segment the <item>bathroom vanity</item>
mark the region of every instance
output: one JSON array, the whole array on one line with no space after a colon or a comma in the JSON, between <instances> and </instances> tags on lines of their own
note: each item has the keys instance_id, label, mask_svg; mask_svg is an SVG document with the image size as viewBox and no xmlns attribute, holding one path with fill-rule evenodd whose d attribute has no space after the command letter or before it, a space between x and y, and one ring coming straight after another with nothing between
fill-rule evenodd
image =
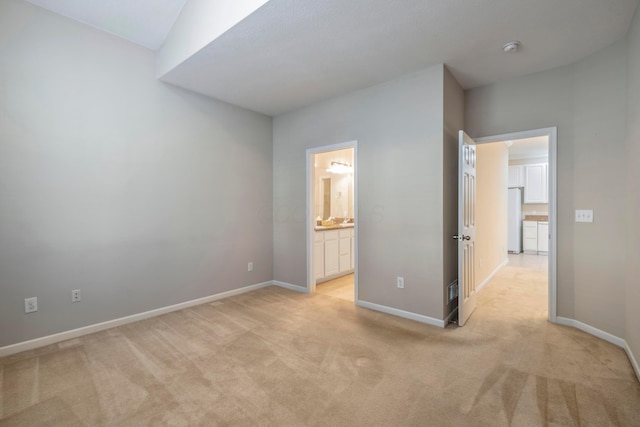
<instances>
[{"instance_id":1,"label":"bathroom vanity","mask_svg":"<svg viewBox=\"0 0 640 427\"><path fill-rule=\"evenodd\" d=\"M355 265L355 232L353 223L348 223L325 226L316 226L314 236L314 270L316 283L327 281L353 272Z\"/></svg>"}]
</instances>

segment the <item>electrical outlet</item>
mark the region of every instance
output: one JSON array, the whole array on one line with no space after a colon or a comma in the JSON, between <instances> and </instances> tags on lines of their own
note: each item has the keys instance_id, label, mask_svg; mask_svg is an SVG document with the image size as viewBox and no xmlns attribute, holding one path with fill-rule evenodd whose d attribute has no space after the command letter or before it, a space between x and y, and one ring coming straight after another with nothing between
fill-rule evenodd
<instances>
[{"instance_id":1,"label":"electrical outlet","mask_svg":"<svg viewBox=\"0 0 640 427\"><path fill-rule=\"evenodd\" d=\"M71 290L71 302L73 303L82 301L81 300L81 289Z\"/></svg>"},{"instance_id":2,"label":"electrical outlet","mask_svg":"<svg viewBox=\"0 0 640 427\"><path fill-rule=\"evenodd\" d=\"M27 298L24 300L25 306L25 313L35 312L39 310L38 309L37 297L33 297L31 298Z\"/></svg>"},{"instance_id":3,"label":"electrical outlet","mask_svg":"<svg viewBox=\"0 0 640 427\"><path fill-rule=\"evenodd\" d=\"M251 272L252 270L253 272L253 262L249 262L248 264L247 271Z\"/></svg>"},{"instance_id":4,"label":"electrical outlet","mask_svg":"<svg viewBox=\"0 0 640 427\"><path fill-rule=\"evenodd\" d=\"M405 288L404 287L404 278L399 276L397 278L397 287L401 289Z\"/></svg>"}]
</instances>

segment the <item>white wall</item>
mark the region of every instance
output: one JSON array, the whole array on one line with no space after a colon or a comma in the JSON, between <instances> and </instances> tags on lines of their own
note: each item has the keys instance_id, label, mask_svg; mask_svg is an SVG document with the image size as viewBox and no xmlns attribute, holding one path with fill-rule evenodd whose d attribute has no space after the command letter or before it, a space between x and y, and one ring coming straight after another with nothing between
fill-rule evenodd
<instances>
[{"instance_id":1,"label":"white wall","mask_svg":"<svg viewBox=\"0 0 640 427\"><path fill-rule=\"evenodd\" d=\"M627 217L625 234L628 238L626 256L626 292L625 297L626 305L625 318L626 340L636 359L636 363L640 363L640 263L640 201L640 169L637 164L640 157L640 7L636 12L628 38L627 50L628 54L628 86L627 90L628 100L628 110L627 123L628 133L626 141L625 154L627 161L626 188L625 194L627 202L626 209ZM636 372L640 378L640 370Z\"/></svg>"},{"instance_id":2,"label":"white wall","mask_svg":"<svg viewBox=\"0 0 640 427\"><path fill-rule=\"evenodd\" d=\"M476 206L476 257L475 261L477 286L486 281L497 268L507 259L508 229L508 148L503 142L477 144L476 195L478 202Z\"/></svg>"},{"instance_id":3,"label":"white wall","mask_svg":"<svg viewBox=\"0 0 640 427\"><path fill-rule=\"evenodd\" d=\"M443 314L442 298L443 266L442 242L443 228L443 66L440 65L391 82L329 100L309 107L279 116L274 119L274 279L302 287L306 286L305 183L306 149L356 140L358 144L358 199L359 231L358 242L359 296L361 300L441 319ZM405 289L396 289L396 276L405 276Z\"/></svg>"},{"instance_id":4,"label":"white wall","mask_svg":"<svg viewBox=\"0 0 640 427\"><path fill-rule=\"evenodd\" d=\"M558 126L558 315L580 321L619 337L624 337L624 296L625 247L616 236L625 236L628 231L625 222L627 216L622 208L626 202L624 187L626 155L626 63L627 51L626 42L622 40L573 65L509 80L467 91L466 96L466 126L472 136L478 137L554 126ZM595 223L587 224L574 222L574 209L594 209Z\"/></svg>"},{"instance_id":5,"label":"white wall","mask_svg":"<svg viewBox=\"0 0 640 427\"><path fill-rule=\"evenodd\" d=\"M272 119L177 89L156 81L153 52L17 0L0 1L0 346L2 346L272 280ZM38 296L39 312L24 315L23 299ZM71 289L82 289L83 302L70 304ZM247 273L247 261L254 261L255 271Z\"/></svg>"}]
</instances>

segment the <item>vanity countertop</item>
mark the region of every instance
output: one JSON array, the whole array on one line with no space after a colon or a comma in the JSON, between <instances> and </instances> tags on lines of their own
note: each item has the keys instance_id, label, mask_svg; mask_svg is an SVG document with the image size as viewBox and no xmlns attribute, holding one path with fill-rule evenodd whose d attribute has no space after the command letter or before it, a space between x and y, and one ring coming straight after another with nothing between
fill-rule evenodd
<instances>
[{"instance_id":1,"label":"vanity countertop","mask_svg":"<svg viewBox=\"0 0 640 427\"><path fill-rule=\"evenodd\" d=\"M547 222L548 220L548 215L525 215L524 221L530 221Z\"/></svg>"}]
</instances>

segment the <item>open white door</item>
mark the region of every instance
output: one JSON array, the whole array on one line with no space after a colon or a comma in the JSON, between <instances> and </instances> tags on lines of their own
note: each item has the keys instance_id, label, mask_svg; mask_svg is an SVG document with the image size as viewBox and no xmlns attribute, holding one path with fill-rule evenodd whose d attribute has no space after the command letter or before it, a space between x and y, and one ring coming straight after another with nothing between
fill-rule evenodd
<instances>
[{"instance_id":1,"label":"open white door","mask_svg":"<svg viewBox=\"0 0 640 427\"><path fill-rule=\"evenodd\" d=\"M476 306L475 257L475 227L476 181L476 144L462 129L459 133L459 186L458 193L459 197L458 214L458 234L452 237L459 241L458 256L458 284L459 288L458 305L458 325L462 327L468 319Z\"/></svg>"}]
</instances>

